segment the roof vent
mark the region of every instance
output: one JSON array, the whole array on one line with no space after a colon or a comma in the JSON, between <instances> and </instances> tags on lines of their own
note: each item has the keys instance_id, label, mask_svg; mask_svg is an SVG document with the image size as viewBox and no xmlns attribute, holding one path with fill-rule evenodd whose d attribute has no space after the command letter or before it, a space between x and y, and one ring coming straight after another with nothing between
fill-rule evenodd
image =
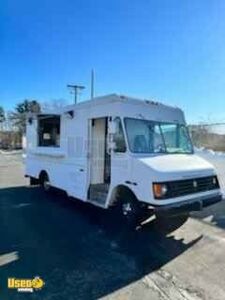
<instances>
[{"instance_id":1,"label":"roof vent","mask_svg":"<svg viewBox=\"0 0 225 300\"><path fill-rule=\"evenodd\" d=\"M159 102L154 101L150 100L145 100L145 103L148 104L155 105L159 105Z\"/></svg>"}]
</instances>

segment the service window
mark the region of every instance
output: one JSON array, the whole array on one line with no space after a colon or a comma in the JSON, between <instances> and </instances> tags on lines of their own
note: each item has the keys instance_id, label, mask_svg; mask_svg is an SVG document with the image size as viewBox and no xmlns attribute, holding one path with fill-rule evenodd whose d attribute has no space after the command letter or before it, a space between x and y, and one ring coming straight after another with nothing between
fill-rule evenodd
<instances>
[{"instance_id":1,"label":"service window","mask_svg":"<svg viewBox=\"0 0 225 300\"><path fill-rule=\"evenodd\" d=\"M60 116L52 115L40 115L38 119L38 146L47 147L59 147L60 145Z\"/></svg>"}]
</instances>

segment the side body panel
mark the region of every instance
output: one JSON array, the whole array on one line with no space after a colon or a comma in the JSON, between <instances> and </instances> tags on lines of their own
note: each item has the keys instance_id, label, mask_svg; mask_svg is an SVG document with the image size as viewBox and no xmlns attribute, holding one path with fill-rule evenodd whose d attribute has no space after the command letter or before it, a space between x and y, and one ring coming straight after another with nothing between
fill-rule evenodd
<instances>
[{"instance_id":1,"label":"side body panel","mask_svg":"<svg viewBox=\"0 0 225 300\"><path fill-rule=\"evenodd\" d=\"M86 200L87 183L87 177L88 171L87 166L87 144L86 146L88 130L87 116L86 119L81 111L72 119L63 114L61 117L61 125L60 146L59 148L49 147L39 147L34 143L29 147L27 148L26 167L26 174L33 177L38 178L42 170L47 172L52 186L65 190L68 194L81 199L82 200ZM35 140L33 136L37 137L36 129L35 125L36 121L31 125L27 124L27 135L28 145L30 140Z\"/></svg>"}]
</instances>

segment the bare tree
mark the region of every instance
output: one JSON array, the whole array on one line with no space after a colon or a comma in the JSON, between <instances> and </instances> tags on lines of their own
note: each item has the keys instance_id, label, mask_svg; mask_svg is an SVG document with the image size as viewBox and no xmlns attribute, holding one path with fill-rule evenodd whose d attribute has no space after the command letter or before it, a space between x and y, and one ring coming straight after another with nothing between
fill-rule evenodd
<instances>
[{"instance_id":1,"label":"bare tree","mask_svg":"<svg viewBox=\"0 0 225 300\"><path fill-rule=\"evenodd\" d=\"M41 103L41 110L44 111L48 111L57 110L67 105L68 104L66 100L64 99L53 99L53 100Z\"/></svg>"},{"instance_id":2,"label":"bare tree","mask_svg":"<svg viewBox=\"0 0 225 300\"><path fill-rule=\"evenodd\" d=\"M5 119L5 112L3 107L1 105L0 108L0 128L1 132L3 129L3 125L5 121L6 117Z\"/></svg>"}]
</instances>

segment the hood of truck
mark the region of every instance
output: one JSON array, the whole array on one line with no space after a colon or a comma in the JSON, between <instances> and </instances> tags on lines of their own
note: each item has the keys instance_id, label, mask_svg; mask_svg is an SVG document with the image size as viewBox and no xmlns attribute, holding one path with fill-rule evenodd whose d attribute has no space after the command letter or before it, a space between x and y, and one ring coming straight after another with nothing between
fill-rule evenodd
<instances>
[{"instance_id":1,"label":"hood of truck","mask_svg":"<svg viewBox=\"0 0 225 300\"><path fill-rule=\"evenodd\" d=\"M208 176L215 174L215 170L213 166L205 160L198 156L194 154L169 154L167 155L160 155L149 157L139 157L138 160L147 167L152 169L151 170L156 173L160 173L162 177L165 177L165 180L168 180L168 174L170 178L175 177L182 179L195 177Z\"/></svg>"}]
</instances>

